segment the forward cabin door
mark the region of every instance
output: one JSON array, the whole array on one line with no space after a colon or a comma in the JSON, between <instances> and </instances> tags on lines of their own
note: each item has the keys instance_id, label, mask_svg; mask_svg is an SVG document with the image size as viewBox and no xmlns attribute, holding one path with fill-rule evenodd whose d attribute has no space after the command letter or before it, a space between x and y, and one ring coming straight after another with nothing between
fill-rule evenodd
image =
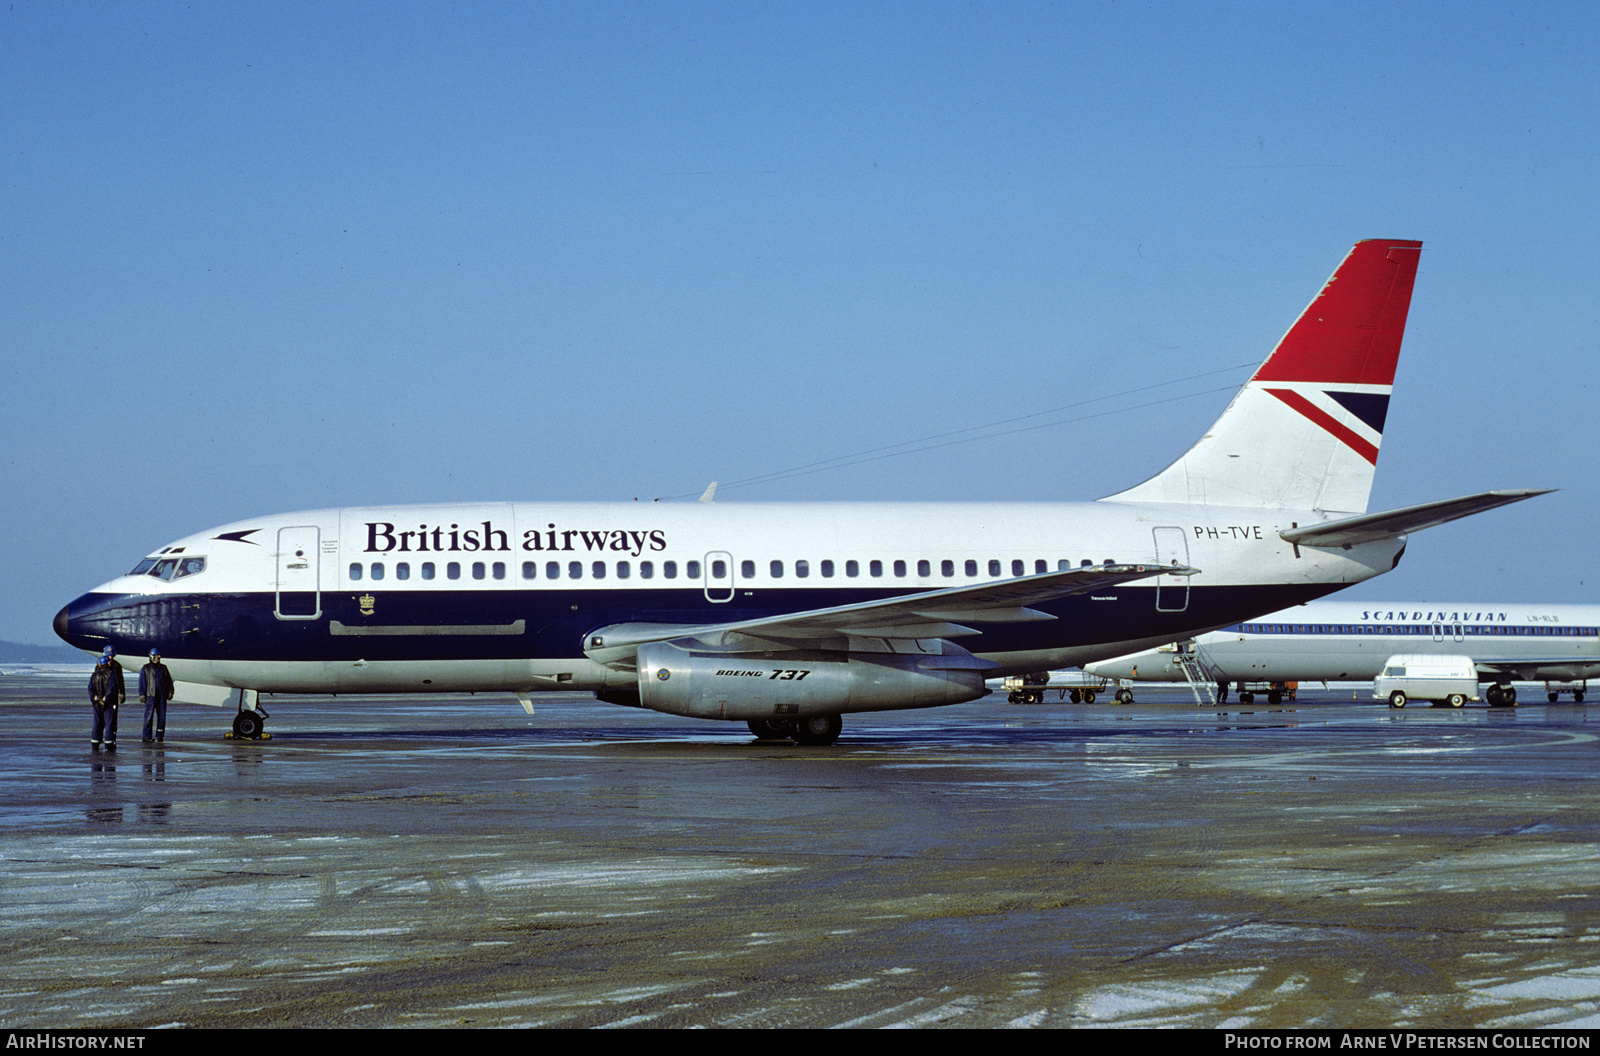
<instances>
[{"instance_id":1,"label":"forward cabin door","mask_svg":"<svg viewBox=\"0 0 1600 1056\"><path fill-rule=\"evenodd\" d=\"M1153 529L1158 563L1165 567L1175 564L1187 566L1189 561L1186 532L1180 527L1158 527ZM1186 610L1189 596L1188 576L1157 576L1156 611L1177 612Z\"/></svg>"},{"instance_id":2,"label":"forward cabin door","mask_svg":"<svg viewBox=\"0 0 1600 1056\"><path fill-rule=\"evenodd\" d=\"M276 597L276 614L278 618L308 620L320 618L319 529L315 526L280 527L278 534Z\"/></svg>"}]
</instances>

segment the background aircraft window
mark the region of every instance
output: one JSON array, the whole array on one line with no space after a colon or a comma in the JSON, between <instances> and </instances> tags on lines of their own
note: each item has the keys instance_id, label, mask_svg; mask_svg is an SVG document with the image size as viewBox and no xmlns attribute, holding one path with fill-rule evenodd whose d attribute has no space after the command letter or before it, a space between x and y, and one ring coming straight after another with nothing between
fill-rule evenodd
<instances>
[{"instance_id":1,"label":"background aircraft window","mask_svg":"<svg viewBox=\"0 0 1600 1056\"><path fill-rule=\"evenodd\" d=\"M784 568L782 560L774 560L770 562L769 569L770 576L775 579L784 577Z\"/></svg>"},{"instance_id":2,"label":"background aircraft window","mask_svg":"<svg viewBox=\"0 0 1600 1056\"><path fill-rule=\"evenodd\" d=\"M641 561L640 566L640 576L644 579L649 579L653 578L654 572L654 565L652 561Z\"/></svg>"},{"instance_id":3,"label":"background aircraft window","mask_svg":"<svg viewBox=\"0 0 1600 1056\"><path fill-rule=\"evenodd\" d=\"M663 564L663 576L667 579L676 579L678 572L676 561L665 561Z\"/></svg>"},{"instance_id":4,"label":"background aircraft window","mask_svg":"<svg viewBox=\"0 0 1600 1056\"><path fill-rule=\"evenodd\" d=\"M446 574L448 579L453 580L459 580L461 573L461 567L459 562L449 562L446 566Z\"/></svg>"},{"instance_id":5,"label":"background aircraft window","mask_svg":"<svg viewBox=\"0 0 1600 1056\"><path fill-rule=\"evenodd\" d=\"M755 561L746 559L742 561L740 567L741 573L741 577L747 580L755 578Z\"/></svg>"},{"instance_id":6,"label":"background aircraft window","mask_svg":"<svg viewBox=\"0 0 1600 1056\"><path fill-rule=\"evenodd\" d=\"M988 572L990 576L997 577L1001 575L1001 562L997 559L991 559L988 563Z\"/></svg>"},{"instance_id":7,"label":"background aircraft window","mask_svg":"<svg viewBox=\"0 0 1600 1056\"><path fill-rule=\"evenodd\" d=\"M1058 562L1057 571L1070 571L1072 567L1071 561L1068 559L1063 559Z\"/></svg>"},{"instance_id":8,"label":"background aircraft window","mask_svg":"<svg viewBox=\"0 0 1600 1056\"><path fill-rule=\"evenodd\" d=\"M795 573L798 578L807 578L809 575L809 562L806 560L797 560L795 563Z\"/></svg>"},{"instance_id":9,"label":"background aircraft window","mask_svg":"<svg viewBox=\"0 0 1600 1056\"><path fill-rule=\"evenodd\" d=\"M1025 562L1020 559L1014 559L1011 563L1011 575L1019 577L1025 574Z\"/></svg>"},{"instance_id":10,"label":"background aircraft window","mask_svg":"<svg viewBox=\"0 0 1600 1056\"><path fill-rule=\"evenodd\" d=\"M593 561L591 569L593 578L598 579L603 579L606 575L606 563L603 561Z\"/></svg>"},{"instance_id":11,"label":"background aircraft window","mask_svg":"<svg viewBox=\"0 0 1600 1056\"><path fill-rule=\"evenodd\" d=\"M349 579L352 581L361 581L363 565L358 562L354 562L349 565Z\"/></svg>"},{"instance_id":12,"label":"background aircraft window","mask_svg":"<svg viewBox=\"0 0 1600 1056\"><path fill-rule=\"evenodd\" d=\"M568 578L576 580L582 578L582 563L578 561L573 561L568 563Z\"/></svg>"},{"instance_id":13,"label":"background aircraft window","mask_svg":"<svg viewBox=\"0 0 1600 1056\"><path fill-rule=\"evenodd\" d=\"M616 569L617 577L621 579L629 578L631 574L631 564L627 561L619 561Z\"/></svg>"},{"instance_id":14,"label":"background aircraft window","mask_svg":"<svg viewBox=\"0 0 1600 1056\"><path fill-rule=\"evenodd\" d=\"M685 567L687 578L694 579L699 579L701 576L701 566L699 561L687 561Z\"/></svg>"},{"instance_id":15,"label":"background aircraft window","mask_svg":"<svg viewBox=\"0 0 1600 1056\"><path fill-rule=\"evenodd\" d=\"M1034 570L1035 574L1042 574L1048 571L1048 567L1047 562L1043 559L1036 559L1034 563ZM1088 564L1087 560L1084 564Z\"/></svg>"},{"instance_id":16,"label":"background aircraft window","mask_svg":"<svg viewBox=\"0 0 1600 1056\"><path fill-rule=\"evenodd\" d=\"M978 575L978 564L976 560L971 559L967 559L964 568L965 574L970 577ZM997 562L992 563L997 566Z\"/></svg>"},{"instance_id":17,"label":"background aircraft window","mask_svg":"<svg viewBox=\"0 0 1600 1056\"><path fill-rule=\"evenodd\" d=\"M371 579L376 580L381 580L384 578L385 568L384 564L380 562L374 562L370 567Z\"/></svg>"},{"instance_id":18,"label":"background aircraft window","mask_svg":"<svg viewBox=\"0 0 1600 1056\"><path fill-rule=\"evenodd\" d=\"M410 576L410 565L406 562L400 562L396 564L395 575L398 580L408 580Z\"/></svg>"},{"instance_id":19,"label":"background aircraft window","mask_svg":"<svg viewBox=\"0 0 1600 1056\"><path fill-rule=\"evenodd\" d=\"M905 577L907 573L907 566L905 560L896 560L893 564L893 572L896 577Z\"/></svg>"},{"instance_id":20,"label":"background aircraft window","mask_svg":"<svg viewBox=\"0 0 1600 1056\"><path fill-rule=\"evenodd\" d=\"M848 578L858 578L860 571L859 561L853 560L846 560L845 567L845 573Z\"/></svg>"},{"instance_id":21,"label":"background aircraft window","mask_svg":"<svg viewBox=\"0 0 1600 1056\"><path fill-rule=\"evenodd\" d=\"M424 562L421 567L421 578L425 580L433 580L435 577L435 566L433 562Z\"/></svg>"},{"instance_id":22,"label":"background aircraft window","mask_svg":"<svg viewBox=\"0 0 1600 1056\"><path fill-rule=\"evenodd\" d=\"M955 566L953 561L949 559L945 559L941 561L941 574L946 577L952 577L955 573Z\"/></svg>"},{"instance_id":23,"label":"background aircraft window","mask_svg":"<svg viewBox=\"0 0 1600 1056\"><path fill-rule=\"evenodd\" d=\"M523 579L533 579L537 578L537 562L531 561L524 561L522 564L521 574Z\"/></svg>"},{"instance_id":24,"label":"background aircraft window","mask_svg":"<svg viewBox=\"0 0 1600 1056\"><path fill-rule=\"evenodd\" d=\"M551 561L546 564L546 578L553 580L560 578L560 566L558 562Z\"/></svg>"},{"instance_id":25,"label":"background aircraft window","mask_svg":"<svg viewBox=\"0 0 1600 1056\"><path fill-rule=\"evenodd\" d=\"M147 558L140 561L132 571L127 574L132 575L139 575L144 574L156 564L156 558Z\"/></svg>"},{"instance_id":26,"label":"background aircraft window","mask_svg":"<svg viewBox=\"0 0 1600 1056\"><path fill-rule=\"evenodd\" d=\"M1092 562L1088 559L1082 559L1079 563L1080 567L1092 567Z\"/></svg>"},{"instance_id":27,"label":"background aircraft window","mask_svg":"<svg viewBox=\"0 0 1600 1056\"><path fill-rule=\"evenodd\" d=\"M872 577L881 577L883 574L883 564L881 560L871 560L869 567L869 572Z\"/></svg>"},{"instance_id":28,"label":"background aircraft window","mask_svg":"<svg viewBox=\"0 0 1600 1056\"><path fill-rule=\"evenodd\" d=\"M474 580L482 580L486 578L486 567L485 562L473 562L471 568L471 575Z\"/></svg>"},{"instance_id":29,"label":"background aircraft window","mask_svg":"<svg viewBox=\"0 0 1600 1056\"><path fill-rule=\"evenodd\" d=\"M834 562L831 560L823 560L820 564L821 575L825 578L832 578L834 575Z\"/></svg>"}]
</instances>

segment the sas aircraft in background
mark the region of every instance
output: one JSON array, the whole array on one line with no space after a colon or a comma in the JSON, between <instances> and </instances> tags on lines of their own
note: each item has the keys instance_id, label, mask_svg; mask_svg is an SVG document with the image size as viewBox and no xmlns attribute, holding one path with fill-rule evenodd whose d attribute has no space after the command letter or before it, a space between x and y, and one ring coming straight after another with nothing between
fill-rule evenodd
<instances>
[{"instance_id":1,"label":"sas aircraft in background","mask_svg":"<svg viewBox=\"0 0 1600 1056\"><path fill-rule=\"evenodd\" d=\"M54 628L70 644L95 653L110 644L130 662L157 646L180 685L176 699L236 706L235 735L261 735L260 694L507 692L530 706L539 691L592 691L600 700L685 716L745 722L758 737L790 737L803 744L832 743L846 713L953 705L985 695L985 677L1082 664L1145 649L1316 598L1394 568L1411 532L1532 496L1531 490L1489 492L1375 513L1366 510L1421 247L1416 241L1359 242L1208 432L1175 463L1143 483L1098 501L1071 503L495 503L331 509L252 518L174 541L61 609Z\"/></svg>"},{"instance_id":2,"label":"sas aircraft in background","mask_svg":"<svg viewBox=\"0 0 1600 1056\"><path fill-rule=\"evenodd\" d=\"M1484 696L1490 706L1514 706L1517 701L1513 681L1546 681L1551 703L1564 691L1583 701L1586 680L1600 676L1600 605L1511 605L1444 606L1374 602L1323 601L1302 605L1154 649L1084 666L1095 677L1154 682L1195 681L1235 684L1374 680L1392 654L1466 656L1474 662L1480 682L1489 684ZM1248 703L1254 695L1243 688L1239 700ZM1269 700L1283 690L1269 689Z\"/></svg>"}]
</instances>

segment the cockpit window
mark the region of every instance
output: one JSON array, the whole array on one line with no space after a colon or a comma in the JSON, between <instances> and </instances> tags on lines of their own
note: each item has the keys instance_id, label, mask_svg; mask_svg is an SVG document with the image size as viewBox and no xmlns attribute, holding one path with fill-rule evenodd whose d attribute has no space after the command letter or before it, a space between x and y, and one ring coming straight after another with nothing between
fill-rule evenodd
<instances>
[{"instance_id":1,"label":"cockpit window","mask_svg":"<svg viewBox=\"0 0 1600 1056\"><path fill-rule=\"evenodd\" d=\"M141 575L147 573L157 562L157 558L145 558L138 563L135 568L128 573L128 575Z\"/></svg>"},{"instance_id":2,"label":"cockpit window","mask_svg":"<svg viewBox=\"0 0 1600 1056\"><path fill-rule=\"evenodd\" d=\"M139 568L146 569L149 576L165 580L174 580L205 571L206 558L198 556L188 556L179 558L171 557L157 560L151 559L141 563L134 574L138 574Z\"/></svg>"}]
</instances>

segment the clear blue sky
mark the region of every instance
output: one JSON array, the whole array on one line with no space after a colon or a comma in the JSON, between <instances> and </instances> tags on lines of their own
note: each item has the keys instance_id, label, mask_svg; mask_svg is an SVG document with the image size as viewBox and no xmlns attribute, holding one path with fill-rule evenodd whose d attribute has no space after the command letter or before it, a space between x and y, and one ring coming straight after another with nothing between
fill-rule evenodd
<instances>
[{"instance_id":1,"label":"clear blue sky","mask_svg":"<svg viewBox=\"0 0 1600 1056\"><path fill-rule=\"evenodd\" d=\"M1403 566L1351 598L1599 602L1596 404L1600 321L1600 8L1591 3L336 3L14 3L0 9L0 453L0 544L8 558L0 638L49 643L55 609L177 536L261 513L368 503L537 498L651 500L881 445L1106 397L1045 428L731 490L719 500L1095 498L1146 478L1191 444L1259 360L1358 238L1418 238L1426 243L1371 508L1380 509L1496 487L1560 487L1560 493L1414 536Z\"/></svg>"}]
</instances>

